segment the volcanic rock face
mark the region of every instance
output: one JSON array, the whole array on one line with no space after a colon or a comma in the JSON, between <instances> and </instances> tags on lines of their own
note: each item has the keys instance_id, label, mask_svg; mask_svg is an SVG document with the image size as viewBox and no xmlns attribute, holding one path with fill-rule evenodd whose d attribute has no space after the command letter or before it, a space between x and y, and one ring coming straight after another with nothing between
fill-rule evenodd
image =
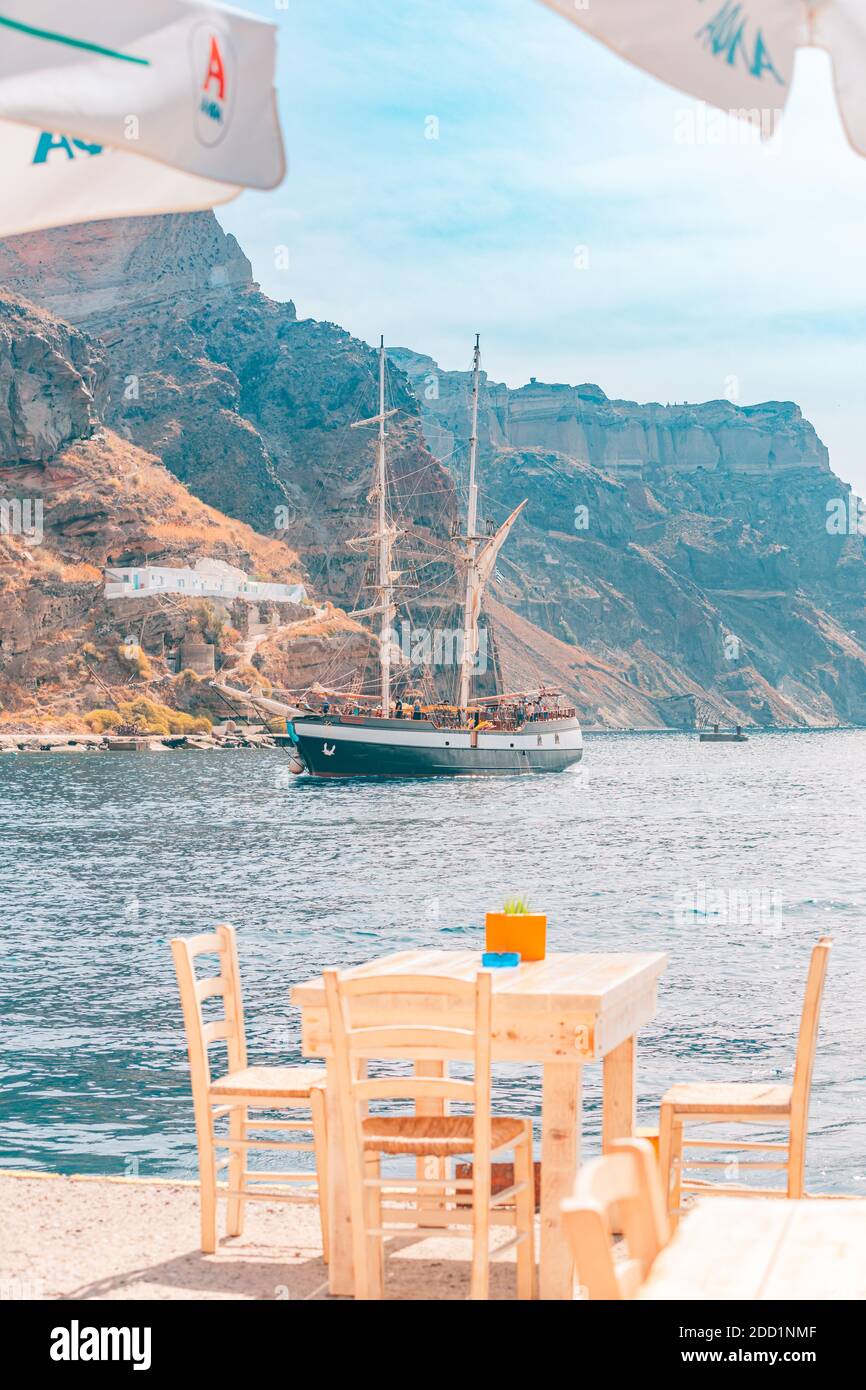
<instances>
[{"instance_id":1,"label":"volcanic rock face","mask_svg":"<svg viewBox=\"0 0 866 1390\"><path fill-rule=\"evenodd\" d=\"M98 406L104 398L105 357L96 347L92 352L79 334L72 333L68 326L46 315L37 313L0 291L0 465L44 462L70 441L91 434L98 424Z\"/></svg>"},{"instance_id":2,"label":"volcanic rock face","mask_svg":"<svg viewBox=\"0 0 866 1390\"><path fill-rule=\"evenodd\" d=\"M75 689L76 653L84 638L108 660L127 617L103 606L99 567L109 560L163 557L180 564L207 553L281 579L301 566L313 592L348 609L368 604L366 560L348 540L368 532L373 430L349 428L376 411L376 353L333 324L298 320L292 303L275 303L259 292L241 249L209 213L90 224L0 242L0 284L52 311L47 313L0 295L0 500L28 495L45 503L45 543L29 547L25 537L0 536L0 696L10 708L35 686ZM571 694L585 721L607 727L689 725L704 706L729 721L817 725L866 720L866 589L863 540L853 527L828 528L828 508L848 503L848 489L831 472L825 448L794 404L772 403L741 409L726 401L668 407L609 400L599 387L531 384L516 391L484 380L479 413L484 522L495 525L525 496L530 502L499 558L488 605L494 668L501 683L526 688L534 671ZM470 379L406 349L392 349L388 454L400 527L401 611L415 626L457 622L449 539L465 480ZM356 624L281 626L255 647L255 666L282 686L304 686L325 670L353 680L370 660L370 644ZM154 613L147 618L157 660L160 639L176 641L189 615Z\"/></svg>"},{"instance_id":3,"label":"volcanic rock face","mask_svg":"<svg viewBox=\"0 0 866 1390\"><path fill-rule=\"evenodd\" d=\"M119 435L160 459L198 498L301 551L310 590L349 609L370 604L366 553L347 542L369 533L374 430L349 426L376 413L377 354L334 324L298 320L293 304L270 301L253 282L249 262L211 213L110 221L54 230L0 243L0 283L74 322L89 335L107 364L105 420ZM417 402L405 376L392 370L388 401L399 413L389 421L389 463L406 564L438 594L436 607L455 578L444 554L456 507L453 482L425 445ZM426 604L420 598L400 614L422 622Z\"/></svg>"},{"instance_id":4,"label":"volcanic rock face","mask_svg":"<svg viewBox=\"0 0 866 1390\"><path fill-rule=\"evenodd\" d=\"M240 409L241 385L225 361L209 357L207 345L190 321L203 311L216 315L225 301L259 299L248 262L233 238L225 235L209 212L139 219L133 218L50 230L0 242L0 284L63 317L103 341L108 369L105 420L124 437L154 453L204 500L265 530L274 530L276 506L287 501L266 442ZM285 305L285 320L294 320L294 306ZM251 331L248 312L241 331Z\"/></svg>"},{"instance_id":5,"label":"volcanic rock face","mask_svg":"<svg viewBox=\"0 0 866 1390\"><path fill-rule=\"evenodd\" d=\"M252 286L252 267L233 236L224 233L212 214L200 212L148 218L129 218L51 229L0 241L0 282L11 294L39 302L70 323L113 322L119 312L148 305L157 308L173 302L179 313L219 293Z\"/></svg>"},{"instance_id":6,"label":"volcanic rock face","mask_svg":"<svg viewBox=\"0 0 866 1390\"><path fill-rule=\"evenodd\" d=\"M573 386L532 382L513 391L482 376L479 417L481 436L490 448L543 449L589 464L608 473L647 477L662 469L687 475L700 470L759 475L808 468L829 473L829 454L810 423L804 420L799 407L790 402L768 402L743 409L726 400L664 406L609 399L597 384ZM428 437L435 440L438 457L461 452L468 437L471 373L442 371L433 359L404 348L389 348L389 357L408 375L423 406Z\"/></svg>"},{"instance_id":7,"label":"volcanic rock face","mask_svg":"<svg viewBox=\"0 0 866 1390\"><path fill-rule=\"evenodd\" d=\"M374 351L333 324L297 320L294 304L270 301L253 282L250 266L233 236L224 234L212 212L125 219L58 229L0 242L0 284L70 320L103 343L109 364L107 422L126 438L154 453L203 500L267 533L279 529L292 544L302 546L313 581L326 579L329 596L350 602L356 597L363 566L346 548L345 539L366 529L373 431L348 429L354 420L376 413ZM416 532L448 532L454 508L453 488L445 471L426 449L414 394L402 374L395 373L392 387L398 415L391 425L390 457L398 504Z\"/></svg>"},{"instance_id":8,"label":"volcanic rock face","mask_svg":"<svg viewBox=\"0 0 866 1390\"><path fill-rule=\"evenodd\" d=\"M307 683L316 661L338 674L346 645L346 662L367 654L368 642L356 624L284 605L269 605L271 622L261 628L263 656L245 660L245 647L258 646L260 639L233 629L247 623L252 610L219 614L211 602L153 598L105 601L103 566L142 563L191 566L207 555L267 579L290 581L301 578L300 561L283 540L267 538L199 501L152 456L104 427L96 415L106 363L101 345L34 307L0 295L0 624L0 726L78 728L83 711L107 703L90 673L127 692L131 677L160 702L224 717L226 711L200 683L172 675L166 656L184 649L184 639L210 621L219 631L220 659L229 680L237 667L246 686L268 681L268 647L274 647L276 674L291 685ZM141 652L132 665L121 654L131 641ZM302 639L296 652L291 637L296 630Z\"/></svg>"},{"instance_id":9,"label":"volcanic rock face","mask_svg":"<svg viewBox=\"0 0 866 1390\"><path fill-rule=\"evenodd\" d=\"M830 470L826 449L795 404L773 402L741 409L726 401L671 407L608 400L599 386L550 386L535 382L516 391L483 380L480 397L479 438L483 484L494 523L526 496L530 502L500 561L493 597L566 642L579 643L622 673L669 724L689 723L696 705L711 705L718 716L740 722L821 724L866 721L866 578L862 536L828 531L828 514L850 491ZM470 418L470 374L443 372L432 359L403 348L388 351L413 382L422 409L428 442L460 484L465 474ZM610 717L601 701L598 722Z\"/></svg>"}]
</instances>

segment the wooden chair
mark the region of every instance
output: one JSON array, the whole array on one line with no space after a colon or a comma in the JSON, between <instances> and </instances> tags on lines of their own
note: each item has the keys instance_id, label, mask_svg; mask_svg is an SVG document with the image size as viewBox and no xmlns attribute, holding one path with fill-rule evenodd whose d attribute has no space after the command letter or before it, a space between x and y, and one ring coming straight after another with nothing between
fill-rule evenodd
<instances>
[{"instance_id":1,"label":"wooden chair","mask_svg":"<svg viewBox=\"0 0 866 1390\"><path fill-rule=\"evenodd\" d=\"M683 1191L695 1191L715 1195L798 1197L804 1196L804 1175L810 1091L821 1004L832 939L824 935L812 950L799 1032L793 1085L770 1083L689 1083L676 1085L667 1092L661 1102L659 1162L672 1220L676 1222ZM738 1164L745 1169L786 1170L786 1190L683 1180L684 1168L728 1168L728 1160L721 1158L695 1159L683 1156L683 1148L773 1153L779 1156L770 1160L749 1158ZM789 1137L784 1143L684 1139L684 1127L689 1122L703 1124L745 1124L787 1128Z\"/></svg>"},{"instance_id":2,"label":"wooden chair","mask_svg":"<svg viewBox=\"0 0 866 1390\"><path fill-rule=\"evenodd\" d=\"M212 933L171 940L187 1038L199 1158L201 1203L201 1245L203 1253L213 1253L217 1245L217 1197L228 1197L227 1235L241 1235L246 1202L253 1200L281 1201L310 1205L319 1202L324 1259L328 1259L327 1184L327 1150L325 1116L325 1069L317 1067L248 1066L235 929L222 923ZM253 1149L315 1151L317 1171L249 1171L246 1156ZM227 1073L212 1079L208 1047L216 1042L226 1043L228 1068ZM218 972L198 980L194 969L197 957L218 955ZM251 1119L249 1111L291 1111L310 1110L310 1117ZM216 997L222 1000L222 1018L204 1021L202 1002ZM250 1133L284 1131L301 1138L251 1138ZM228 1135L217 1135L213 1124L227 1117ZM218 1172L228 1168L228 1186L217 1185ZM293 1191L285 1184L306 1183L308 1191ZM227 1148L230 1154L217 1162L216 1149ZM283 1185L264 1191L259 1183Z\"/></svg>"},{"instance_id":3,"label":"wooden chair","mask_svg":"<svg viewBox=\"0 0 866 1390\"><path fill-rule=\"evenodd\" d=\"M644 1139L614 1141L609 1154L585 1164L577 1177L573 1196L561 1204L562 1223L574 1256L577 1278L591 1301L632 1299L645 1279L656 1257L671 1236L655 1154L652 1145ZM613 1231L622 1232L628 1250L625 1258L614 1260Z\"/></svg>"},{"instance_id":4,"label":"wooden chair","mask_svg":"<svg viewBox=\"0 0 866 1390\"><path fill-rule=\"evenodd\" d=\"M516 1246L518 1298L536 1297L534 1238L534 1182L531 1120L491 1116L491 979L489 971L479 972L474 982L414 975L346 977L328 969L324 976L344 1141L351 1221L356 1298L384 1297L384 1238L416 1227L438 1236L473 1236L471 1299L488 1298L489 1260ZM437 1064L440 1074L367 1077L368 1062L397 1058ZM434 1161L435 1177L382 1177L382 1158L394 1155ZM510 1148L514 1155L514 1183L492 1196L491 1157ZM413 998L424 995L441 1001L443 1023L434 1027L413 1025ZM415 1101L415 1113L370 1114L370 1102ZM450 1078L448 1061L475 1057L473 1081ZM451 1176L447 1161L471 1153L474 1161L470 1180ZM490 1254L490 1225L513 1225L515 1236ZM447 1113L452 1100L472 1106L472 1114Z\"/></svg>"}]
</instances>

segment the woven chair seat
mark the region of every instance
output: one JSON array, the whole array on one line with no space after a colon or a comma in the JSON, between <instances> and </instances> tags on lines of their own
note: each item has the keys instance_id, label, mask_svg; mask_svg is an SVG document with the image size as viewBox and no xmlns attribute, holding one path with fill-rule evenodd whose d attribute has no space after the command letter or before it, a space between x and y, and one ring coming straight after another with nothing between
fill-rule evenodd
<instances>
[{"instance_id":1,"label":"woven chair seat","mask_svg":"<svg viewBox=\"0 0 866 1390\"><path fill-rule=\"evenodd\" d=\"M228 1074L216 1079L210 1086L210 1096L230 1098L241 1095L248 1096L302 1098L308 1097L313 1085L325 1085L327 1071L321 1067L306 1067L254 1066Z\"/></svg>"},{"instance_id":2,"label":"woven chair seat","mask_svg":"<svg viewBox=\"0 0 866 1390\"><path fill-rule=\"evenodd\" d=\"M388 1154L409 1154L423 1156L449 1157L472 1152L474 1144L474 1122L472 1116L371 1116L362 1121L363 1141L365 1150ZM523 1120L511 1117L494 1117L491 1122L491 1149L505 1147L523 1134Z\"/></svg>"},{"instance_id":3,"label":"woven chair seat","mask_svg":"<svg viewBox=\"0 0 866 1390\"><path fill-rule=\"evenodd\" d=\"M713 1083L696 1082L675 1084L663 1097L663 1103L672 1103L678 1112L685 1114L699 1114L703 1111L720 1114L730 1113L738 1114L745 1110L754 1109L762 1114L787 1115L791 1108L792 1088L788 1084L723 1082Z\"/></svg>"}]
</instances>

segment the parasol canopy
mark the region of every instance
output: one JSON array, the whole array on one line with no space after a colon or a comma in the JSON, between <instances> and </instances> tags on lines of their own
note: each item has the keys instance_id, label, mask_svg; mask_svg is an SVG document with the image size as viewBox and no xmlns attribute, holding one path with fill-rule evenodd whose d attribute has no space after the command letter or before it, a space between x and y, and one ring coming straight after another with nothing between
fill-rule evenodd
<instances>
[{"instance_id":1,"label":"parasol canopy","mask_svg":"<svg viewBox=\"0 0 866 1390\"><path fill-rule=\"evenodd\" d=\"M678 89L771 131L775 124L766 114L783 111L789 95L797 47L814 46L827 50L832 64L836 97L849 143L859 154L866 155L866 8L862 0L822 0L811 4L801 0L541 0L626 59Z\"/></svg>"},{"instance_id":2,"label":"parasol canopy","mask_svg":"<svg viewBox=\"0 0 866 1390\"><path fill-rule=\"evenodd\" d=\"M244 188L271 189L282 181L285 164L273 83L276 53L276 27L245 14L192 0L150 0L141 5L105 0L0 0L0 170L5 192L0 204L0 237L91 219L206 208L229 200Z\"/></svg>"}]
</instances>

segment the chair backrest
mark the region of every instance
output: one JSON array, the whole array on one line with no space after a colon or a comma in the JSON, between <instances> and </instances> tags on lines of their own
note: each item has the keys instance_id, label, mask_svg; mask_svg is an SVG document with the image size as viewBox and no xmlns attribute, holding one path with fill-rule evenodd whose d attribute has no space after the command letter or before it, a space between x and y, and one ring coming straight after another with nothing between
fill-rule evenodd
<instances>
[{"instance_id":1,"label":"chair backrest","mask_svg":"<svg viewBox=\"0 0 866 1390\"><path fill-rule=\"evenodd\" d=\"M337 1085L350 1208L356 1291L368 1288L370 1261L365 1200L367 1170L362 1139L362 1121L370 1101L416 1101L416 1114L446 1110L450 1101L462 1102L473 1107L473 1164L472 1197L473 1221L485 1223L489 1209L491 1180L491 977L488 971L479 972L474 982L427 976L343 976L334 970L326 970L324 978ZM396 1058L445 1063L474 1056L474 1077L471 1082L446 1075L367 1076L368 1061ZM435 1003L443 1021L434 1025L415 1023L418 1002L422 997Z\"/></svg>"},{"instance_id":2,"label":"chair backrest","mask_svg":"<svg viewBox=\"0 0 866 1390\"><path fill-rule=\"evenodd\" d=\"M323 972L338 1086L349 1097L358 1119L371 1100L461 1101L472 1107L477 1127L486 1132L475 1136L489 1148L491 1085L491 972L479 971L474 982L420 975L346 976L333 969ZM367 1078L363 1062L393 1058L438 1061L474 1058L474 1077L471 1082L446 1076L386 1076ZM442 1022L434 1025L413 1023L413 1003L423 996L441 1006ZM452 1020L457 1011L460 1022Z\"/></svg>"},{"instance_id":3,"label":"chair backrest","mask_svg":"<svg viewBox=\"0 0 866 1390\"><path fill-rule=\"evenodd\" d=\"M653 1147L646 1139L616 1140L610 1153L581 1167L572 1197L561 1204L562 1225L571 1245L579 1283L586 1289L589 1300L618 1300L632 1298L645 1279L656 1256L671 1237L661 1181ZM627 1257L614 1260L612 1235L619 1228L627 1245Z\"/></svg>"},{"instance_id":4,"label":"chair backrest","mask_svg":"<svg viewBox=\"0 0 866 1390\"><path fill-rule=\"evenodd\" d=\"M833 943L829 936L822 936L812 951L800 1024L794 1074L792 1101L792 1128L805 1126L808 1110L814 1060L824 986L829 958Z\"/></svg>"},{"instance_id":5,"label":"chair backrest","mask_svg":"<svg viewBox=\"0 0 866 1390\"><path fill-rule=\"evenodd\" d=\"M211 1078L208 1048L214 1043L226 1042L228 1070L232 1072L246 1067L247 1059L243 1010L235 928L221 923L212 932L189 938L172 938L171 945L180 993L187 1040L194 1096L207 1091ZM197 978L195 965L198 957L218 955L218 973ZM214 996L222 999L222 1017L205 1021L202 1004Z\"/></svg>"}]
</instances>

